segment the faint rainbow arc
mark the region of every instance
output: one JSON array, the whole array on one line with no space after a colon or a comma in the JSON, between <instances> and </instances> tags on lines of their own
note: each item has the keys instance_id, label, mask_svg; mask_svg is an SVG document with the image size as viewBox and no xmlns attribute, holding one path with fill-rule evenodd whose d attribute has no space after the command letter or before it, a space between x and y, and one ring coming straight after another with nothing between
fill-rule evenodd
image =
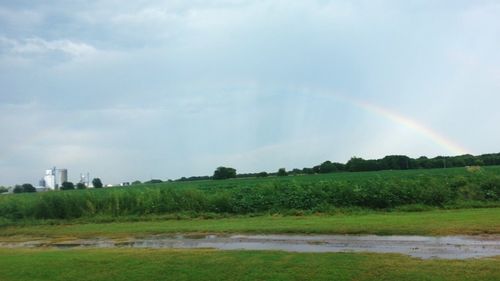
<instances>
[{"instance_id":1,"label":"faint rainbow arc","mask_svg":"<svg viewBox=\"0 0 500 281\"><path fill-rule=\"evenodd\" d=\"M347 96L336 95L332 96L356 107L372 113L376 115L381 116L403 126L411 129L419 133L436 144L457 155L470 154L469 150L454 142L448 138L419 122L397 112L369 102L346 97ZM324 97L327 95L321 95Z\"/></svg>"}]
</instances>

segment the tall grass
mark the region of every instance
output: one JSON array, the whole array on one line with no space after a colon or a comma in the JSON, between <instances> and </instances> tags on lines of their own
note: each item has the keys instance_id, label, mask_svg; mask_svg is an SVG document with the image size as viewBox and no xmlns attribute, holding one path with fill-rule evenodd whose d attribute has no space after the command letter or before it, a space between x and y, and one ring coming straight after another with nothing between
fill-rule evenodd
<instances>
[{"instance_id":1,"label":"tall grass","mask_svg":"<svg viewBox=\"0 0 500 281\"><path fill-rule=\"evenodd\" d=\"M273 178L254 180L207 181L199 183L146 185L133 187L114 188L6 195L0 196L0 218L11 220L30 219L69 219L98 216L125 216L174 213L178 212L243 214L269 212L287 212L291 210L322 211L339 207L358 207L376 209L400 208L407 205L432 206L442 206L456 204L471 206L478 203L496 203L500 201L500 177L497 168L472 172L463 169L449 169L438 172L434 170L422 170L418 172L396 171L357 173L349 173L333 176L298 176L281 179Z\"/></svg>"}]
</instances>

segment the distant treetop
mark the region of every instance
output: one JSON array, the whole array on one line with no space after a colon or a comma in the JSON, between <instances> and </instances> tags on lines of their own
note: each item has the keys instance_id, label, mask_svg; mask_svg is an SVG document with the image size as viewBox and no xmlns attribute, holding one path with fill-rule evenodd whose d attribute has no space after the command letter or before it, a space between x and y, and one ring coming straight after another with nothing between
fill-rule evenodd
<instances>
[{"instance_id":1,"label":"distant treetop","mask_svg":"<svg viewBox=\"0 0 500 281\"><path fill-rule=\"evenodd\" d=\"M235 178L236 176L236 169L228 167L218 167L214 172L213 179L219 180L220 179L224 179Z\"/></svg>"}]
</instances>

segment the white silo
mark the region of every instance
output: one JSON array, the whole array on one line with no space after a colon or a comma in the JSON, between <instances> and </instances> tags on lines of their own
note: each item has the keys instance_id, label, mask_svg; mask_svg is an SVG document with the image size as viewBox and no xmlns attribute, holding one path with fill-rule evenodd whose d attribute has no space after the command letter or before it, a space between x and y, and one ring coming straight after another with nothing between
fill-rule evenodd
<instances>
[{"instance_id":1,"label":"white silo","mask_svg":"<svg viewBox=\"0 0 500 281\"><path fill-rule=\"evenodd\" d=\"M46 188L47 187L53 189L56 187L55 174L54 175L55 170L53 169L49 169L51 170L46 170L44 178Z\"/></svg>"}]
</instances>

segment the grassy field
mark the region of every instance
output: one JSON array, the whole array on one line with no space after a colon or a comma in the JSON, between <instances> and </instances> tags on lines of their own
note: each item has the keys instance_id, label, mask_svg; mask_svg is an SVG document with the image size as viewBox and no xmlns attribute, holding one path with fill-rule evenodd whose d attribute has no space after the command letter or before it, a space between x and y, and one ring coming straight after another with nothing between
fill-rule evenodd
<instances>
[{"instance_id":1,"label":"grassy field","mask_svg":"<svg viewBox=\"0 0 500 281\"><path fill-rule=\"evenodd\" d=\"M451 169L392 171L246 179L169 183L97 190L83 190L0 196L0 241L23 241L39 238L61 239L102 237L117 238L173 233L292 233L414 235L500 234L500 208L498 208L500 195L500 167L487 167L474 174L462 168ZM242 251L135 249L78 249L66 250L44 249L0 249L0 280L262 280L500 280L500 257L475 260L422 260L394 254L332 253L325 254L293 253L269 251ZM492 208L467 208L467 206L492 206Z\"/></svg>"},{"instance_id":2,"label":"grassy field","mask_svg":"<svg viewBox=\"0 0 500 281\"><path fill-rule=\"evenodd\" d=\"M315 254L256 251L172 250L132 250L124 249L102 250L18 250L0 249L0 281L27 280L48 280L52 281L63 280L126 280L130 281L137 280L256 280L359 280L476 280L487 281L500 280L500 258L461 261L449 260L421 260L393 254L357 254L351 253Z\"/></svg>"},{"instance_id":3,"label":"grassy field","mask_svg":"<svg viewBox=\"0 0 500 281\"><path fill-rule=\"evenodd\" d=\"M500 233L500 208L480 209L440 210L421 212L397 212L383 213L324 215L300 216L273 216L239 217L220 219L193 219L126 222L44 225L13 226L0 228L0 240L13 239L22 239L26 236L33 237L79 237L84 238L100 236L112 237L137 236L153 234L183 232L220 233L317 233L340 234L374 234L389 235L393 234L424 235L482 234Z\"/></svg>"}]
</instances>

